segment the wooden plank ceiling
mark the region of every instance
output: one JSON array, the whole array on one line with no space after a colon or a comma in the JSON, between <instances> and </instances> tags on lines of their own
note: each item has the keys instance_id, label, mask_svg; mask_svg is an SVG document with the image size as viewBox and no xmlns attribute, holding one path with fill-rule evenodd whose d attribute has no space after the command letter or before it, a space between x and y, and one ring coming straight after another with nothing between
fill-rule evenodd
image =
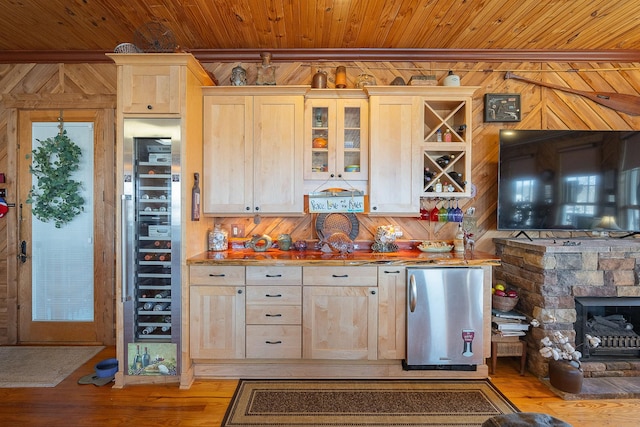
<instances>
[{"instance_id":1,"label":"wooden plank ceiling","mask_svg":"<svg viewBox=\"0 0 640 427\"><path fill-rule=\"evenodd\" d=\"M224 1L202 0L11 0L4 1L0 15L0 51L99 51L111 51L120 43L133 42L135 32L150 22L160 22L174 37L177 45L187 50L290 49L489 49L562 51L571 50L640 50L640 1L634 0L300 0L234 0Z\"/></svg>"}]
</instances>

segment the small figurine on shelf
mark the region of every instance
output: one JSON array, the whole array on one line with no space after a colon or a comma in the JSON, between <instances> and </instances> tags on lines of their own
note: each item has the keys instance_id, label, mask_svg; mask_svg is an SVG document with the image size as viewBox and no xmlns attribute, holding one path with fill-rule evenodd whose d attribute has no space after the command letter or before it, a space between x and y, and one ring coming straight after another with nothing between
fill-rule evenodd
<instances>
[{"instance_id":1,"label":"small figurine on shelf","mask_svg":"<svg viewBox=\"0 0 640 427\"><path fill-rule=\"evenodd\" d=\"M242 86L246 85L246 70L240 65L238 65L232 69L232 74L230 79L232 86Z\"/></svg>"},{"instance_id":2,"label":"small figurine on shelf","mask_svg":"<svg viewBox=\"0 0 640 427\"><path fill-rule=\"evenodd\" d=\"M275 66L271 64L271 60L272 56L270 52L264 52L260 54L262 60L262 64L258 67L257 72L257 76L256 85L276 85Z\"/></svg>"}]
</instances>

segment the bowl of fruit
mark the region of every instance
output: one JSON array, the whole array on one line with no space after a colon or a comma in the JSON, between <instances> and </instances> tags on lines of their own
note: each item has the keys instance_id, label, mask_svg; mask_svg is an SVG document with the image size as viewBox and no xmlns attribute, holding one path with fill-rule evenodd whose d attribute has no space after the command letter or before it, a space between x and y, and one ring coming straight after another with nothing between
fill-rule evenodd
<instances>
[{"instance_id":1,"label":"bowl of fruit","mask_svg":"<svg viewBox=\"0 0 640 427\"><path fill-rule=\"evenodd\" d=\"M506 312L510 311L514 309L519 299L518 293L513 289L507 288L506 284L502 282L497 282L492 288L492 307L499 311Z\"/></svg>"}]
</instances>

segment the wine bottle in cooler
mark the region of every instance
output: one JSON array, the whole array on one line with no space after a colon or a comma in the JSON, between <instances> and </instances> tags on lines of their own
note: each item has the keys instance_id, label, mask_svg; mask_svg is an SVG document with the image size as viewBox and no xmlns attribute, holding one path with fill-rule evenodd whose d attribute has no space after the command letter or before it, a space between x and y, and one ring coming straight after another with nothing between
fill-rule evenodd
<instances>
[{"instance_id":1,"label":"wine bottle in cooler","mask_svg":"<svg viewBox=\"0 0 640 427\"><path fill-rule=\"evenodd\" d=\"M154 311L163 311L168 310L168 309L170 305L169 303L158 303L154 305L153 310Z\"/></svg>"},{"instance_id":2,"label":"wine bottle in cooler","mask_svg":"<svg viewBox=\"0 0 640 427\"><path fill-rule=\"evenodd\" d=\"M142 334L145 335L151 334L157 328L154 326L147 326L142 330Z\"/></svg>"},{"instance_id":3,"label":"wine bottle in cooler","mask_svg":"<svg viewBox=\"0 0 640 427\"><path fill-rule=\"evenodd\" d=\"M169 298L170 296L170 292L166 290L160 292L155 295L155 298L159 299L164 298Z\"/></svg>"}]
</instances>

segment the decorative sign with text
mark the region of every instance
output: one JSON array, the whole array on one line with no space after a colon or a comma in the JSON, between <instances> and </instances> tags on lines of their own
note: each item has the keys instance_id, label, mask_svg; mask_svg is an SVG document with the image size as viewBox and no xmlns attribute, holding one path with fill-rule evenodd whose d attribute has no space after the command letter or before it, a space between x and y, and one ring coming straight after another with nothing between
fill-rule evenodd
<instances>
[{"instance_id":1,"label":"decorative sign with text","mask_svg":"<svg viewBox=\"0 0 640 427\"><path fill-rule=\"evenodd\" d=\"M309 194L309 213L360 213L364 212L364 193L360 191L342 191L340 192L329 192L313 193Z\"/></svg>"}]
</instances>

